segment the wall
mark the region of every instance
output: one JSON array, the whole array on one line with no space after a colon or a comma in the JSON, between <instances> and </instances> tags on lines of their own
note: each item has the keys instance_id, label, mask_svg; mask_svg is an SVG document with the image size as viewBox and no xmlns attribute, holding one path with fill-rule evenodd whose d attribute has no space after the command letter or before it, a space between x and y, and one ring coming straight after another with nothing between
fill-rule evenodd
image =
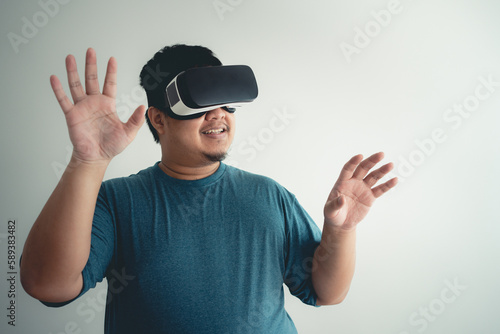
<instances>
[{"instance_id":1,"label":"wall","mask_svg":"<svg viewBox=\"0 0 500 334\"><path fill-rule=\"evenodd\" d=\"M499 164L500 46L498 17L500 6L496 1L416 1L406 0L314 1L255 0L135 1L32 0L13 2L2 1L0 6L1 100L0 126L1 158L0 192L0 300L2 333L102 333L104 315L99 293L105 289L105 283L72 304L60 309L49 309L23 292L18 274L12 274L16 297L9 297L11 269L7 267L8 224L15 219L16 255L20 254L30 228L57 182L71 151L65 120L49 86L49 76L56 73L62 80L66 90L64 59L70 53L75 55L82 75L86 48L93 47L97 52L101 85L108 57L115 56L119 66L117 107L121 118L125 121L137 105L147 103L137 81L141 67L159 48L176 43L199 44L212 48L225 64L248 64L254 69L261 89L258 101L237 113L238 131L227 163L272 177L292 191L321 227L323 204L343 165L353 155L385 151L385 162L393 161L400 184L378 201L358 229L357 268L349 296L341 305L314 309L287 295L287 309L301 333L492 333L500 331L496 313L500 253L497 241L500 234L498 206L500 183L496 172ZM160 160L160 152L145 124L134 142L110 164L105 179L132 174ZM8 325L9 302L16 302L15 327Z\"/></svg>"}]
</instances>

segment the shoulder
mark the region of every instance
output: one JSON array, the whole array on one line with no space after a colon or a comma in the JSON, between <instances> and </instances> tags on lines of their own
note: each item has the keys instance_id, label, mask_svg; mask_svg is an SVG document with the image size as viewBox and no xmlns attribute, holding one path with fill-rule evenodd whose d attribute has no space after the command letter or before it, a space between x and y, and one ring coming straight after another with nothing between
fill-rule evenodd
<instances>
[{"instance_id":1,"label":"shoulder","mask_svg":"<svg viewBox=\"0 0 500 334\"><path fill-rule=\"evenodd\" d=\"M227 178L233 181L237 186L242 187L255 193L261 193L274 194L280 197L289 199L294 202L295 196L282 185L273 179L269 177L262 175L249 172L232 166L226 165L226 172Z\"/></svg>"},{"instance_id":2,"label":"shoulder","mask_svg":"<svg viewBox=\"0 0 500 334\"><path fill-rule=\"evenodd\" d=\"M152 189L156 179L155 174L157 173L156 168L156 164L128 176L114 178L103 181L101 188L107 192L118 192L126 191L132 189L148 188Z\"/></svg>"},{"instance_id":3,"label":"shoulder","mask_svg":"<svg viewBox=\"0 0 500 334\"><path fill-rule=\"evenodd\" d=\"M226 165L226 173L229 177L243 181L256 183L271 186L276 186L281 187L281 185L277 182L271 178L266 176L249 172L230 165Z\"/></svg>"}]
</instances>

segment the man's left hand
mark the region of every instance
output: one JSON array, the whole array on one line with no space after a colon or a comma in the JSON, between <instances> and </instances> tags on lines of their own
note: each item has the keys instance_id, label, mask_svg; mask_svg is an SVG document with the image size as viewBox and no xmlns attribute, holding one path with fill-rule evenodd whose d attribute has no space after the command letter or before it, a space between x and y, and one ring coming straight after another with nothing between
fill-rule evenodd
<instances>
[{"instance_id":1,"label":"man's left hand","mask_svg":"<svg viewBox=\"0 0 500 334\"><path fill-rule=\"evenodd\" d=\"M381 196L397 184L397 177L393 178L384 183L372 188L377 182L393 169L393 162L389 163L367 174L376 164L382 160L384 156L384 152L379 152L362 161L363 157L361 154L352 157L344 166L337 181L330 193L324 208L325 224L330 224L343 230L348 231L355 229L356 225L366 216L375 199Z\"/></svg>"}]
</instances>

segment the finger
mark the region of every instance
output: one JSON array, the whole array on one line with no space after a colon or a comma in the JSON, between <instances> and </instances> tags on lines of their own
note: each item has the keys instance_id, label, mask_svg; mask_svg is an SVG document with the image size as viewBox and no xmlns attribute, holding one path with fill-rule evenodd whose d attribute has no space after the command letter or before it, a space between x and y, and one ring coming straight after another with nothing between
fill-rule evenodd
<instances>
[{"instance_id":1,"label":"finger","mask_svg":"<svg viewBox=\"0 0 500 334\"><path fill-rule=\"evenodd\" d=\"M66 58L66 66L67 72L68 82L70 89L71 95L75 104L85 98L85 93L81 84L79 76L77 70L76 62L74 56L68 55Z\"/></svg>"},{"instance_id":2,"label":"finger","mask_svg":"<svg viewBox=\"0 0 500 334\"><path fill-rule=\"evenodd\" d=\"M377 198L379 197L395 186L397 186L396 185L398 181L397 177L395 177L378 186L372 190L374 196Z\"/></svg>"},{"instance_id":3,"label":"finger","mask_svg":"<svg viewBox=\"0 0 500 334\"><path fill-rule=\"evenodd\" d=\"M354 156L344 165L342 170L341 171L339 178L340 181L344 181L350 179L352 176L355 169L364 157L360 154L357 154L359 155Z\"/></svg>"},{"instance_id":4,"label":"finger","mask_svg":"<svg viewBox=\"0 0 500 334\"><path fill-rule=\"evenodd\" d=\"M140 105L134 112L130 117L126 124L125 123L125 128L128 136L132 138L134 138L140 128L143 124L145 120L145 112L146 108L144 105Z\"/></svg>"},{"instance_id":5,"label":"finger","mask_svg":"<svg viewBox=\"0 0 500 334\"><path fill-rule=\"evenodd\" d=\"M354 172L353 177L353 178L358 179L360 180L364 178L370 170L372 168L379 162L383 159L384 155L383 151L378 153L374 154L365 160L361 162Z\"/></svg>"},{"instance_id":6,"label":"finger","mask_svg":"<svg viewBox=\"0 0 500 334\"><path fill-rule=\"evenodd\" d=\"M85 89L87 95L95 95L100 93L98 80L97 73L97 63L95 50L90 47L87 51L86 55L85 78Z\"/></svg>"},{"instance_id":7,"label":"finger","mask_svg":"<svg viewBox=\"0 0 500 334\"><path fill-rule=\"evenodd\" d=\"M117 65L115 57L111 57L108 62L106 75L104 83L103 92L103 94L113 98L117 97L116 96L117 84L116 79L117 81Z\"/></svg>"},{"instance_id":8,"label":"finger","mask_svg":"<svg viewBox=\"0 0 500 334\"><path fill-rule=\"evenodd\" d=\"M374 171L372 171L369 175L364 178L364 182L371 188L373 186L382 178L389 172L393 169L394 166L392 162L391 162L387 164Z\"/></svg>"},{"instance_id":9,"label":"finger","mask_svg":"<svg viewBox=\"0 0 500 334\"><path fill-rule=\"evenodd\" d=\"M52 89L61 108L65 114L69 112L73 106L73 105L65 93L59 80L54 74L50 78L50 82Z\"/></svg>"}]
</instances>

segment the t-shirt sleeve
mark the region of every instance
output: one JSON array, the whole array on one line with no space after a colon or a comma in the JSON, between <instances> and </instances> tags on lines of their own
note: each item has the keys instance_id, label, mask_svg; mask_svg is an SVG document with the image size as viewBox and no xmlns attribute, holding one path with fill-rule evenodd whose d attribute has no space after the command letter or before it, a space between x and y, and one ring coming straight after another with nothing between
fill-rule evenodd
<instances>
[{"instance_id":1,"label":"t-shirt sleeve","mask_svg":"<svg viewBox=\"0 0 500 334\"><path fill-rule=\"evenodd\" d=\"M321 240L321 231L306 211L298 202L293 194L290 200L291 205L286 211L285 215L286 223L286 232L287 238L285 264L285 274L284 281L292 294L301 300L305 304L316 306L317 297L312 284L312 261L315 251Z\"/></svg>"},{"instance_id":2,"label":"t-shirt sleeve","mask_svg":"<svg viewBox=\"0 0 500 334\"><path fill-rule=\"evenodd\" d=\"M95 287L97 283L102 281L106 274L106 271L113 255L115 234L113 215L107 200L105 184L103 182L98 195L93 220L90 251L88 260L82 272L83 280L83 285L80 294L71 300L58 303L53 303L41 301L44 305L51 307L60 307L68 304L77 299L90 289Z\"/></svg>"}]
</instances>

